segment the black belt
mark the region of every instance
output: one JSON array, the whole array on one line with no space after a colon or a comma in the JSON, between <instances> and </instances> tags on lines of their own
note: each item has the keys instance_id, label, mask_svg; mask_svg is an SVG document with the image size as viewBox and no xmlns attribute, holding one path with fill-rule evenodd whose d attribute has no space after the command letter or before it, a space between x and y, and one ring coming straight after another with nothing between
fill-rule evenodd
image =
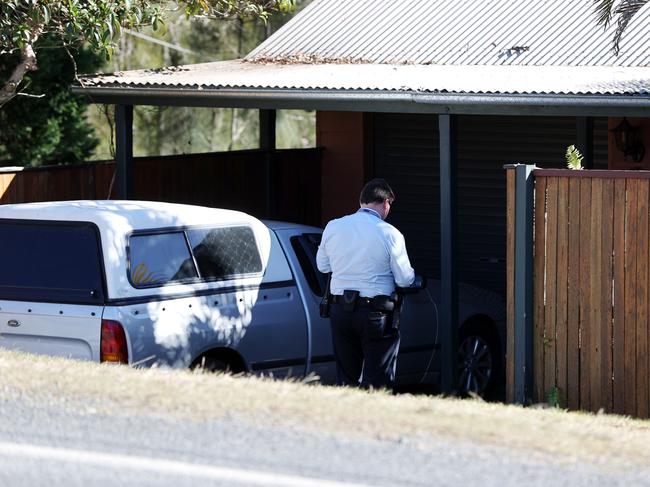
<instances>
[{"instance_id":1,"label":"black belt","mask_svg":"<svg viewBox=\"0 0 650 487\"><path fill-rule=\"evenodd\" d=\"M388 311L392 311L395 307L395 303L389 296L381 295L373 297L365 297L357 296L355 304L360 307L370 307L377 310ZM331 299L330 302L334 304L343 304L344 300L342 295L331 295Z\"/></svg>"},{"instance_id":2,"label":"black belt","mask_svg":"<svg viewBox=\"0 0 650 487\"><path fill-rule=\"evenodd\" d=\"M359 296L356 300L356 305L359 306L370 306L373 304L373 300L374 298L367 297L363 297ZM332 295L331 300L332 303L337 304L341 304L344 302L343 297L342 295Z\"/></svg>"}]
</instances>

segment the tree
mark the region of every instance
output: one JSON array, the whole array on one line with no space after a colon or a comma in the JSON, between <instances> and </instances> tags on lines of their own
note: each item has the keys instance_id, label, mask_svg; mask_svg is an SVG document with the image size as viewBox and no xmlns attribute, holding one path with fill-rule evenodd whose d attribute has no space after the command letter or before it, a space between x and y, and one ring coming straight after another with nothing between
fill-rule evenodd
<instances>
[{"instance_id":1,"label":"tree","mask_svg":"<svg viewBox=\"0 0 650 487\"><path fill-rule=\"evenodd\" d=\"M12 164L33 166L46 164L77 163L85 161L93 152L98 143L92 127L86 120L85 113L88 104L83 98L73 95L68 88L75 76L75 66L84 71L94 71L100 68L104 58L86 49L68 52L61 47L53 48L47 47L47 38L42 38L42 51L39 57L39 70L27 73L24 79L25 89L37 93L47 93L47 96L23 96L6 105L0 112L0 160L10 160ZM0 78L11 70L18 61L11 56L0 56ZM68 55L74 55L74 62Z\"/></svg>"},{"instance_id":2,"label":"tree","mask_svg":"<svg viewBox=\"0 0 650 487\"><path fill-rule=\"evenodd\" d=\"M0 4L0 56L16 56L16 63L0 90L0 108L20 92L20 87L27 72L37 70L37 43L44 36L57 39L62 47L67 49L85 44L92 50L100 53L109 58L124 28L135 30L150 24L155 28L163 24L170 11L182 9L186 16L219 19L257 17L266 18L271 12L291 10L295 0L180 0L174 3L166 0L3 0Z\"/></svg>"},{"instance_id":3,"label":"tree","mask_svg":"<svg viewBox=\"0 0 650 487\"><path fill-rule=\"evenodd\" d=\"M616 17L617 26L613 41L613 50L617 56L620 49L620 42L623 34L629 23L636 14L647 4L649 0L620 0L620 3L613 0L595 0L598 23L607 26Z\"/></svg>"}]
</instances>

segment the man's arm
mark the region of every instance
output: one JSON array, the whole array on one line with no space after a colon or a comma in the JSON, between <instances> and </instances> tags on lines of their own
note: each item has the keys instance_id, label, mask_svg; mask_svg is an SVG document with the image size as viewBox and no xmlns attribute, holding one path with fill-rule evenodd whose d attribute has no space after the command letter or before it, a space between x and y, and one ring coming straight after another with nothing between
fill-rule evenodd
<instances>
[{"instance_id":1,"label":"man's arm","mask_svg":"<svg viewBox=\"0 0 650 487\"><path fill-rule=\"evenodd\" d=\"M394 278L395 282L398 287L407 287L412 284L415 278L415 272L411 265L406 249L405 240L402 234L395 230L392 234L389 240L390 265Z\"/></svg>"},{"instance_id":2,"label":"man's arm","mask_svg":"<svg viewBox=\"0 0 650 487\"><path fill-rule=\"evenodd\" d=\"M331 271L330 261L325 248L325 233L323 233L323 236L317 252L316 259L316 263L319 271L323 273L330 273Z\"/></svg>"}]
</instances>

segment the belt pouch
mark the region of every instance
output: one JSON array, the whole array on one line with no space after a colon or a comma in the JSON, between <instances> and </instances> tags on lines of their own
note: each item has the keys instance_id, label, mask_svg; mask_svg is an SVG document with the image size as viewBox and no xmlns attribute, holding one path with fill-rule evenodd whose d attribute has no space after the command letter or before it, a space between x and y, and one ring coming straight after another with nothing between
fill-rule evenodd
<instances>
[{"instance_id":1,"label":"belt pouch","mask_svg":"<svg viewBox=\"0 0 650 487\"><path fill-rule=\"evenodd\" d=\"M389 296L381 295L376 295L372 300L372 305L373 309L380 311L393 311L395 308L395 303Z\"/></svg>"},{"instance_id":2,"label":"belt pouch","mask_svg":"<svg viewBox=\"0 0 650 487\"><path fill-rule=\"evenodd\" d=\"M343 303L342 309L346 312L352 312L355 310L357 301L359 295L359 291L353 290L344 290L342 295Z\"/></svg>"}]
</instances>

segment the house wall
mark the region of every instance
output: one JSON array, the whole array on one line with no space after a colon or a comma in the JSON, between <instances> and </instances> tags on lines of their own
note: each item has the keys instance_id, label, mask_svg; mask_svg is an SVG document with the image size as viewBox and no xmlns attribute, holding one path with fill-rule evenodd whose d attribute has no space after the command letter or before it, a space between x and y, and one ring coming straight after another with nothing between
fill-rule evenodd
<instances>
[{"instance_id":1,"label":"house wall","mask_svg":"<svg viewBox=\"0 0 650 487\"><path fill-rule=\"evenodd\" d=\"M364 114L357 112L337 112L319 111L316 118L317 146L323 148L321 172L322 189L321 194L321 218L323 226L330 220L355 211L359 207L358 198L360 190L364 182L364 162L366 155L364 136Z\"/></svg>"},{"instance_id":2,"label":"house wall","mask_svg":"<svg viewBox=\"0 0 650 487\"><path fill-rule=\"evenodd\" d=\"M608 136L609 158L609 169L616 169L650 170L650 119L642 119L628 118L628 122L633 126L642 128L642 140L646 150L645 158L638 163L633 161L628 157L626 161L623 154L616 147L613 134L611 132L622 120L622 118L613 117L609 119L608 126L609 132Z\"/></svg>"}]
</instances>

